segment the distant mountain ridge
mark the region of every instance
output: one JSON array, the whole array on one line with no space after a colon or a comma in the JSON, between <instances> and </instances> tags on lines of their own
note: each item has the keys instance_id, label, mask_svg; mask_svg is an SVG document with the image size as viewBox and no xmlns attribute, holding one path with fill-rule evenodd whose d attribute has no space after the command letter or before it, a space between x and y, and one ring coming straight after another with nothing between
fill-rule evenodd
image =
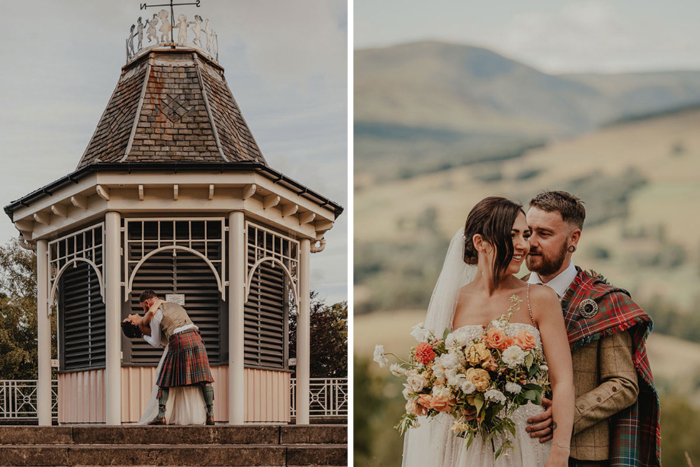
<instances>
[{"instance_id":1,"label":"distant mountain ridge","mask_svg":"<svg viewBox=\"0 0 700 467\"><path fill-rule=\"evenodd\" d=\"M355 54L355 116L357 122L377 122L429 127L443 127L458 130L478 130L503 132L506 127L517 133L554 134L579 133L627 115L665 110L692 102L700 102L700 71L606 74L578 74L550 75L484 48L432 41L424 41L383 48L358 50Z\"/></svg>"},{"instance_id":2,"label":"distant mountain ridge","mask_svg":"<svg viewBox=\"0 0 700 467\"><path fill-rule=\"evenodd\" d=\"M444 166L454 166L490 157L503 158L503 154L518 153L518 147L526 147L551 138L576 135L625 118L666 111L700 102L700 71L690 71L612 74L574 74L552 75L484 48L436 41L423 41L382 48L356 50L354 65L356 172L372 172L393 178L401 174L403 165L418 173Z\"/></svg>"}]
</instances>

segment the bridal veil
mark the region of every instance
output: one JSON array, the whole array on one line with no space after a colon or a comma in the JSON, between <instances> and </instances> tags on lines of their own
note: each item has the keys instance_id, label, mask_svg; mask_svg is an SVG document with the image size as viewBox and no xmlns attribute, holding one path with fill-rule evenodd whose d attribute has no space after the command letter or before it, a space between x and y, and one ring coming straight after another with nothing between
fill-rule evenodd
<instances>
[{"instance_id":1,"label":"bridal veil","mask_svg":"<svg viewBox=\"0 0 700 467\"><path fill-rule=\"evenodd\" d=\"M450 243L442 269L430 300L425 321L425 328L434 331L437 336L441 336L445 329L451 329L460 289L475 279L477 269L476 265L469 265L464 262L465 241L463 228L457 231ZM425 417L418 417L420 426L408 430L405 435L402 467L415 467L438 466L442 465L453 419L449 414L440 414L429 419Z\"/></svg>"}]
</instances>

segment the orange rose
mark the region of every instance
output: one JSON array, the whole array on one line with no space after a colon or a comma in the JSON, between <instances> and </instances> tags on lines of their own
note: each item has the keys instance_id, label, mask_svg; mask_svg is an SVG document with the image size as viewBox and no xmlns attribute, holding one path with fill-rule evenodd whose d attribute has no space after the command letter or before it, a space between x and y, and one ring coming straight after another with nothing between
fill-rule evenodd
<instances>
[{"instance_id":1,"label":"orange rose","mask_svg":"<svg viewBox=\"0 0 700 467\"><path fill-rule=\"evenodd\" d=\"M504 350L513 345L514 345L515 341L515 339L514 338L510 336L506 336L506 337L503 348L500 350Z\"/></svg>"},{"instance_id":2,"label":"orange rose","mask_svg":"<svg viewBox=\"0 0 700 467\"><path fill-rule=\"evenodd\" d=\"M432 396L431 404L432 408L438 411L443 412L450 412L453 407L453 401L442 395Z\"/></svg>"},{"instance_id":3,"label":"orange rose","mask_svg":"<svg viewBox=\"0 0 700 467\"><path fill-rule=\"evenodd\" d=\"M504 347L508 336L502 331L496 328L490 328L487 332L486 340L488 345L491 347L499 350L503 350L508 347Z\"/></svg>"},{"instance_id":4,"label":"orange rose","mask_svg":"<svg viewBox=\"0 0 700 467\"><path fill-rule=\"evenodd\" d=\"M528 331L523 329L519 331L516 335L515 340L515 344L519 346L522 350L528 350L536 347L536 341L534 336Z\"/></svg>"},{"instance_id":5,"label":"orange rose","mask_svg":"<svg viewBox=\"0 0 700 467\"><path fill-rule=\"evenodd\" d=\"M432 398L431 396L426 394L421 394L415 401L415 403L422 407L426 409L431 409L432 407Z\"/></svg>"}]
</instances>

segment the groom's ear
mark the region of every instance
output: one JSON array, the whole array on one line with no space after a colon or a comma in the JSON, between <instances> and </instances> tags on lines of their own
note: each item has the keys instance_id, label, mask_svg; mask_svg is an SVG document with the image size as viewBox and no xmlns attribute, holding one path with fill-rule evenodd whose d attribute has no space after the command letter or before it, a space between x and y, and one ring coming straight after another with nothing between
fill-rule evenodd
<instances>
[{"instance_id":1,"label":"groom's ear","mask_svg":"<svg viewBox=\"0 0 700 467\"><path fill-rule=\"evenodd\" d=\"M569 237L571 246L572 245L577 246L581 236L581 231L579 228L575 228L570 232Z\"/></svg>"}]
</instances>

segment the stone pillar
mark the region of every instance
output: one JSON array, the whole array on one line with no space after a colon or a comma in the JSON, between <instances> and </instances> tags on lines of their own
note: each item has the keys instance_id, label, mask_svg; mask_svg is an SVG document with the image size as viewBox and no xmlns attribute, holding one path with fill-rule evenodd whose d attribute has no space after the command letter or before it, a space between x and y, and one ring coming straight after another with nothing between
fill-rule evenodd
<instances>
[{"instance_id":1,"label":"stone pillar","mask_svg":"<svg viewBox=\"0 0 700 467\"><path fill-rule=\"evenodd\" d=\"M296 424L309 424L310 375L310 286L309 282L310 274L310 240L304 238L301 242L299 273L298 283L299 287L299 306L297 320L297 339L296 394Z\"/></svg>"},{"instance_id":2,"label":"stone pillar","mask_svg":"<svg viewBox=\"0 0 700 467\"><path fill-rule=\"evenodd\" d=\"M105 390L105 416L107 425L121 425L121 288L121 215L117 212L107 212L105 218L105 232L106 236L104 249L105 253L104 278L105 284L106 314L106 345Z\"/></svg>"},{"instance_id":3,"label":"stone pillar","mask_svg":"<svg viewBox=\"0 0 700 467\"><path fill-rule=\"evenodd\" d=\"M51 318L48 313L49 309L48 302L48 240L37 240L37 311L38 333L38 373L37 402L38 422L40 426L50 426L52 422L52 398L51 387L52 383L51 362Z\"/></svg>"},{"instance_id":4,"label":"stone pillar","mask_svg":"<svg viewBox=\"0 0 700 467\"><path fill-rule=\"evenodd\" d=\"M243 212L236 211L229 214L229 249L228 253L229 269L229 288L228 295L229 317L229 392L228 396L229 406L229 424L240 425L245 422L244 340L244 307L245 301L244 288L246 280L246 260L245 221Z\"/></svg>"}]
</instances>

